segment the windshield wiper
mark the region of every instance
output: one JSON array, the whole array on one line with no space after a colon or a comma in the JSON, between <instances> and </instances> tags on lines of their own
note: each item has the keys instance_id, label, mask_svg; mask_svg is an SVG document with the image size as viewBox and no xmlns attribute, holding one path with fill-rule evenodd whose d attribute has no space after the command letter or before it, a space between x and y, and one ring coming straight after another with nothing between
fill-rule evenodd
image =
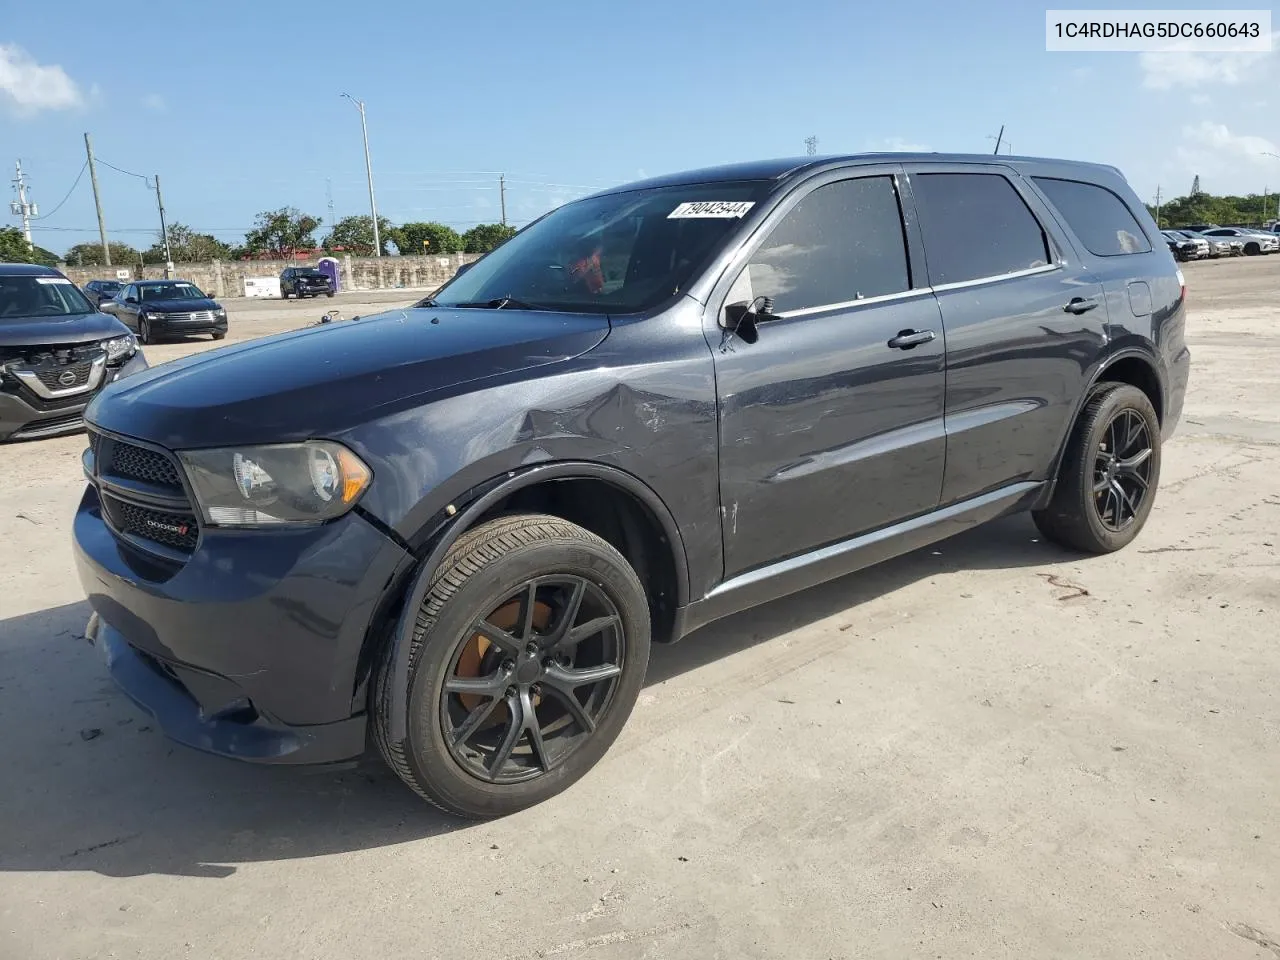
<instances>
[{"instance_id":1,"label":"windshield wiper","mask_svg":"<svg viewBox=\"0 0 1280 960\"><path fill-rule=\"evenodd\" d=\"M524 310L547 310L547 307L534 304L507 296L484 301L464 302L455 305L461 308L476 308L499 309L506 308Z\"/></svg>"}]
</instances>

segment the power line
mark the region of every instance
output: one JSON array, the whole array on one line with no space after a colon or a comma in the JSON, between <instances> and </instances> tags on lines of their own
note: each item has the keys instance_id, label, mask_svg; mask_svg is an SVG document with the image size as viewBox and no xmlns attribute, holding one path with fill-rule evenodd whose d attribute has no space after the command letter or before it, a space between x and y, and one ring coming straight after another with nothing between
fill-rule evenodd
<instances>
[{"instance_id":1,"label":"power line","mask_svg":"<svg viewBox=\"0 0 1280 960\"><path fill-rule=\"evenodd\" d=\"M118 167L96 156L96 161L111 169L126 175L140 179L146 184L148 189L151 189L151 181L149 177L131 172Z\"/></svg>"},{"instance_id":2,"label":"power line","mask_svg":"<svg viewBox=\"0 0 1280 960\"><path fill-rule=\"evenodd\" d=\"M49 212L39 217L32 218L36 220L43 220L53 216L70 197L80 182L87 168L88 164L86 159L72 186L62 200Z\"/></svg>"}]
</instances>

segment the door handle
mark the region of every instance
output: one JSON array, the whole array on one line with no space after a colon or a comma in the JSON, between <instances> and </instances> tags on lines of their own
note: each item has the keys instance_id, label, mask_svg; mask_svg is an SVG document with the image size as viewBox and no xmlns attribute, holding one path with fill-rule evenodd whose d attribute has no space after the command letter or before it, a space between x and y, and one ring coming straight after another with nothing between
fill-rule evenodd
<instances>
[{"instance_id":1,"label":"door handle","mask_svg":"<svg viewBox=\"0 0 1280 960\"><path fill-rule=\"evenodd\" d=\"M1076 297L1071 299L1064 309L1067 312L1075 315L1079 315L1090 311L1098 306L1098 300L1095 298Z\"/></svg>"},{"instance_id":2,"label":"door handle","mask_svg":"<svg viewBox=\"0 0 1280 960\"><path fill-rule=\"evenodd\" d=\"M896 349L911 349L919 345L935 340L935 332L931 330L919 331L908 329L901 331L894 337L887 341L887 346Z\"/></svg>"}]
</instances>

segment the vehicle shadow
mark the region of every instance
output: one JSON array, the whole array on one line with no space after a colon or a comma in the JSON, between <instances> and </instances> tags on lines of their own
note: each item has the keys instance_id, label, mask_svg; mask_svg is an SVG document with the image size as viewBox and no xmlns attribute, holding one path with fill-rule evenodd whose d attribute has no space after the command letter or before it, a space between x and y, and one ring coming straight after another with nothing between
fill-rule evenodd
<instances>
[{"instance_id":1,"label":"vehicle shadow","mask_svg":"<svg viewBox=\"0 0 1280 960\"><path fill-rule=\"evenodd\" d=\"M86 603L74 603L0 621L0 765L6 772L0 796L0 871L90 871L115 878L154 874L219 878L235 874L237 864L303 858L376 848L439 835L470 825L436 812L407 790L373 753L349 770L263 768L207 756L169 742L110 682L98 654L81 636L89 611ZM674 646L655 648L646 684L656 684L919 581L952 571L1043 566L1079 559L1040 541L1026 516L1002 520L909 555L707 626Z\"/></svg>"}]
</instances>

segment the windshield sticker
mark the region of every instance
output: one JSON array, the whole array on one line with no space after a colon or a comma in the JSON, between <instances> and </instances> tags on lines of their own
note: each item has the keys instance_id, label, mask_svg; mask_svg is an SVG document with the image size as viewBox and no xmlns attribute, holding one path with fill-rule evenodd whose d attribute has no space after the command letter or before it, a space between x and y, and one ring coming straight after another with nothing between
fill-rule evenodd
<instances>
[{"instance_id":1,"label":"windshield sticker","mask_svg":"<svg viewBox=\"0 0 1280 960\"><path fill-rule=\"evenodd\" d=\"M51 284L74 285L69 279L61 277L37 277L36 280L38 284Z\"/></svg>"},{"instance_id":2,"label":"windshield sticker","mask_svg":"<svg viewBox=\"0 0 1280 960\"><path fill-rule=\"evenodd\" d=\"M741 218L754 206L754 202L748 201L706 201L702 202L686 202L679 205L668 215L668 219L709 218Z\"/></svg>"}]
</instances>

